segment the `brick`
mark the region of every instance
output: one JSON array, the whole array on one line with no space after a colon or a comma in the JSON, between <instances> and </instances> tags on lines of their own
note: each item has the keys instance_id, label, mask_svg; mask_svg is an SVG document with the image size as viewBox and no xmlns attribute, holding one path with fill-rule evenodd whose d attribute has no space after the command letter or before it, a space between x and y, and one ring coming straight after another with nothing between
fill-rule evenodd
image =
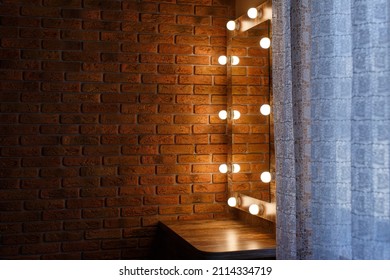
<instances>
[{"instance_id":1,"label":"brick","mask_svg":"<svg viewBox=\"0 0 390 280\"><path fill-rule=\"evenodd\" d=\"M100 220L81 220L77 221L64 221L64 229L67 230L76 230L93 229L97 229L102 227L102 221Z\"/></svg>"},{"instance_id":2,"label":"brick","mask_svg":"<svg viewBox=\"0 0 390 280\"><path fill-rule=\"evenodd\" d=\"M40 176L43 177L74 177L78 175L78 170L75 168L41 168L40 172Z\"/></svg>"},{"instance_id":3,"label":"brick","mask_svg":"<svg viewBox=\"0 0 390 280\"><path fill-rule=\"evenodd\" d=\"M176 75L163 75L159 74L155 75L149 74L150 75L145 74L143 75L142 76L142 82L148 84L176 84L177 80L177 79Z\"/></svg>"},{"instance_id":4,"label":"brick","mask_svg":"<svg viewBox=\"0 0 390 280\"><path fill-rule=\"evenodd\" d=\"M148 64L130 64L122 63L121 66L121 72L126 73L149 73L149 74L158 72L157 71L157 67L156 65Z\"/></svg>"},{"instance_id":5,"label":"brick","mask_svg":"<svg viewBox=\"0 0 390 280\"><path fill-rule=\"evenodd\" d=\"M158 73L163 74L177 74L188 75L193 74L193 68L192 66L174 65L159 65L158 68Z\"/></svg>"},{"instance_id":6,"label":"brick","mask_svg":"<svg viewBox=\"0 0 390 280\"><path fill-rule=\"evenodd\" d=\"M158 186L157 189L157 194L161 195L165 195L182 194L190 194L191 192L191 187L190 185L186 185L180 184L182 185L166 186Z\"/></svg>"},{"instance_id":7,"label":"brick","mask_svg":"<svg viewBox=\"0 0 390 280\"><path fill-rule=\"evenodd\" d=\"M65 204L64 200L37 200L35 201L26 201L24 204L24 208L27 210L37 210L56 209L60 209L64 208Z\"/></svg>"},{"instance_id":8,"label":"brick","mask_svg":"<svg viewBox=\"0 0 390 280\"><path fill-rule=\"evenodd\" d=\"M155 176L149 175L151 176L140 176L140 184L143 185L166 185L173 184L175 181L175 176L171 175L161 175Z\"/></svg>"},{"instance_id":9,"label":"brick","mask_svg":"<svg viewBox=\"0 0 390 280\"><path fill-rule=\"evenodd\" d=\"M79 251L83 252L84 251L93 251L98 250L100 246L100 242L99 240L93 241L88 241L82 240L84 241L76 242L70 242L62 243L62 250L65 252Z\"/></svg>"},{"instance_id":10,"label":"brick","mask_svg":"<svg viewBox=\"0 0 390 280\"><path fill-rule=\"evenodd\" d=\"M181 195L180 198L180 203L183 204L189 204L206 203L213 203L214 201L214 195L212 194L196 194L194 195Z\"/></svg>"},{"instance_id":11,"label":"brick","mask_svg":"<svg viewBox=\"0 0 390 280\"><path fill-rule=\"evenodd\" d=\"M160 150L161 154L190 154L194 153L194 149L193 145L161 145Z\"/></svg>"},{"instance_id":12,"label":"brick","mask_svg":"<svg viewBox=\"0 0 390 280\"><path fill-rule=\"evenodd\" d=\"M205 144L209 143L209 139L208 135L180 135L176 136L175 142L178 144Z\"/></svg>"},{"instance_id":13,"label":"brick","mask_svg":"<svg viewBox=\"0 0 390 280\"><path fill-rule=\"evenodd\" d=\"M108 166L102 167L93 166L90 166L86 167L82 167L80 168L80 172L81 176L112 176L116 175L117 171L117 168L115 167L106 167Z\"/></svg>"},{"instance_id":14,"label":"brick","mask_svg":"<svg viewBox=\"0 0 390 280\"><path fill-rule=\"evenodd\" d=\"M117 197L107 198L106 201L106 206L110 207L121 206L119 207L126 206L132 206L141 205L142 203L142 199L141 197L137 197L127 196L125 197Z\"/></svg>"},{"instance_id":15,"label":"brick","mask_svg":"<svg viewBox=\"0 0 390 280\"><path fill-rule=\"evenodd\" d=\"M138 217L134 218L129 218L109 219L105 219L104 222L104 228L128 228L139 227L141 224L140 218Z\"/></svg>"},{"instance_id":16,"label":"brick","mask_svg":"<svg viewBox=\"0 0 390 280\"><path fill-rule=\"evenodd\" d=\"M71 241L78 241L82 240L83 237L81 232L49 232L44 235L44 240L47 242L52 242Z\"/></svg>"},{"instance_id":17,"label":"brick","mask_svg":"<svg viewBox=\"0 0 390 280\"><path fill-rule=\"evenodd\" d=\"M190 165L186 165L182 164L180 165L176 164L174 165L169 165L157 166L157 174L187 174L190 170L191 169Z\"/></svg>"},{"instance_id":18,"label":"brick","mask_svg":"<svg viewBox=\"0 0 390 280\"><path fill-rule=\"evenodd\" d=\"M173 144L174 142L174 136L168 135L148 135L144 136L141 136L139 142L141 144Z\"/></svg>"},{"instance_id":19,"label":"brick","mask_svg":"<svg viewBox=\"0 0 390 280\"><path fill-rule=\"evenodd\" d=\"M199 55L215 55L222 54L226 53L226 47L214 46L195 46L194 49L194 54ZM233 68L232 69L233 72L235 68L237 67Z\"/></svg>"},{"instance_id":20,"label":"brick","mask_svg":"<svg viewBox=\"0 0 390 280\"><path fill-rule=\"evenodd\" d=\"M172 35L155 35L145 34L141 34L139 35L138 36L138 42L144 44L148 44L152 43L157 44L173 44L174 42L174 36Z\"/></svg>"},{"instance_id":21,"label":"brick","mask_svg":"<svg viewBox=\"0 0 390 280\"><path fill-rule=\"evenodd\" d=\"M42 26L46 28L68 29L73 29L78 30L76 29L81 29L82 24L81 20L75 19L57 19L47 18L43 18L42 21Z\"/></svg>"},{"instance_id":22,"label":"brick","mask_svg":"<svg viewBox=\"0 0 390 280\"><path fill-rule=\"evenodd\" d=\"M122 235L122 233L120 229L106 229L102 230L89 230L85 232L85 236L86 240L93 239L100 239L98 240L105 239L111 239L120 238Z\"/></svg>"},{"instance_id":23,"label":"brick","mask_svg":"<svg viewBox=\"0 0 390 280\"><path fill-rule=\"evenodd\" d=\"M183 75L179 77L179 83L182 84L189 84L198 85L196 84L211 85L212 83L212 78L211 76L203 75Z\"/></svg>"},{"instance_id":24,"label":"brick","mask_svg":"<svg viewBox=\"0 0 390 280\"><path fill-rule=\"evenodd\" d=\"M225 26L218 28L214 26L213 27L205 26L195 26L195 35L199 35L218 36L225 36L227 32Z\"/></svg>"},{"instance_id":25,"label":"brick","mask_svg":"<svg viewBox=\"0 0 390 280\"><path fill-rule=\"evenodd\" d=\"M121 114L119 115L109 114L105 114L101 116L101 123L106 124L104 123L111 124L116 124L121 123L119 124L131 123L135 123L135 120L136 116L134 115Z\"/></svg>"},{"instance_id":26,"label":"brick","mask_svg":"<svg viewBox=\"0 0 390 280\"><path fill-rule=\"evenodd\" d=\"M90 186L86 186L81 190L80 195L82 197L111 197L115 196L117 192L115 188L94 188L93 185L88 185Z\"/></svg>"},{"instance_id":27,"label":"brick","mask_svg":"<svg viewBox=\"0 0 390 280\"><path fill-rule=\"evenodd\" d=\"M96 209L83 209L82 212L82 217L85 218L89 219L92 218L96 219L101 218L112 218L119 217L119 209L117 208L98 208Z\"/></svg>"},{"instance_id":28,"label":"brick","mask_svg":"<svg viewBox=\"0 0 390 280\"><path fill-rule=\"evenodd\" d=\"M66 207L70 209L74 209L93 208L100 208L104 206L104 199L95 198L87 199L89 198L84 198L82 199L70 199L66 201Z\"/></svg>"},{"instance_id":29,"label":"brick","mask_svg":"<svg viewBox=\"0 0 390 280\"><path fill-rule=\"evenodd\" d=\"M224 154L227 153L227 145L198 145L196 148L196 152L200 154L215 154L220 153Z\"/></svg>"},{"instance_id":30,"label":"brick","mask_svg":"<svg viewBox=\"0 0 390 280\"><path fill-rule=\"evenodd\" d=\"M177 182L181 184L184 183L184 184L193 183L210 183L212 179L210 174L199 174L197 175L178 175L177 178Z\"/></svg>"},{"instance_id":31,"label":"brick","mask_svg":"<svg viewBox=\"0 0 390 280\"><path fill-rule=\"evenodd\" d=\"M107 156L103 158L103 164L106 165L135 165L139 163L139 157L137 156Z\"/></svg>"},{"instance_id":32,"label":"brick","mask_svg":"<svg viewBox=\"0 0 390 280\"><path fill-rule=\"evenodd\" d=\"M73 178L64 178L62 184L63 187L66 188L77 188L82 187L86 188L99 186L100 182L100 179L98 178L90 178L80 177L77 177Z\"/></svg>"},{"instance_id":33,"label":"brick","mask_svg":"<svg viewBox=\"0 0 390 280\"><path fill-rule=\"evenodd\" d=\"M100 165L101 163L101 161L99 157L67 157L63 159L63 162L64 166L93 166Z\"/></svg>"},{"instance_id":34,"label":"brick","mask_svg":"<svg viewBox=\"0 0 390 280\"><path fill-rule=\"evenodd\" d=\"M221 213L226 211L226 205L224 204L200 204L194 206L195 213Z\"/></svg>"},{"instance_id":35,"label":"brick","mask_svg":"<svg viewBox=\"0 0 390 280\"><path fill-rule=\"evenodd\" d=\"M159 209L159 214L163 215L180 214L189 214L193 213L193 206L191 205L184 205L180 206L160 206Z\"/></svg>"},{"instance_id":36,"label":"brick","mask_svg":"<svg viewBox=\"0 0 390 280\"><path fill-rule=\"evenodd\" d=\"M129 217L146 216L155 215L158 213L158 209L157 206L145 206L141 207L130 207L122 208L122 211L121 216L124 217Z\"/></svg>"},{"instance_id":37,"label":"brick","mask_svg":"<svg viewBox=\"0 0 390 280\"><path fill-rule=\"evenodd\" d=\"M147 205L161 205L178 204L179 202L179 197L177 196L163 196L159 195L161 196L146 196L144 199L144 204Z\"/></svg>"},{"instance_id":38,"label":"brick","mask_svg":"<svg viewBox=\"0 0 390 280\"><path fill-rule=\"evenodd\" d=\"M41 236L40 234L24 234L22 235L4 235L2 239L2 243L6 245L11 245L26 244L30 244L39 243Z\"/></svg>"},{"instance_id":39,"label":"brick","mask_svg":"<svg viewBox=\"0 0 390 280\"><path fill-rule=\"evenodd\" d=\"M62 228L62 222L58 221L47 221L43 222L30 222L25 224L24 227L24 231L27 232L43 232L56 231L60 231Z\"/></svg>"},{"instance_id":40,"label":"brick","mask_svg":"<svg viewBox=\"0 0 390 280\"><path fill-rule=\"evenodd\" d=\"M158 24L171 24L175 23L175 16L173 15L166 15L154 13L144 13L142 14L141 15L141 22L146 22Z\"/></svg>"},{"instance_id":41,"label":"brick","mask_svg":"<svg viewBox=\"0 0 390 280\"><path fill-rule=\"evenodd\" d=\"M56 157L45 157L39 158L33 157L35 158L23 158L22 161L22 166L25 167L49 167L58 166L62 163L61 162L60 158Z\"/></svg>"},{"instance_id":42,"label":"brick","mask_svg":"<svg viewBox=\"0 0 390 280\"><path fill-rule=\"evenodd\" d=\"M208 172L216 173L218 172L219 164L218 165L212 164L204 164L198 165L200 164L195 164L194 166L193 164L192 171L194 173L210 173Z\"/></svg>"},{"instance_id":43,"label":"brick","mask_svg":"<svg viewBox=\"0 0 390 280\"><path fill-rule=\"evenodd\" d=\"M120 175L129 175L138 174L154 174L155 170L154 166L121 166L119 170Z\"/></svg>"},{"instance_id":44,"label":"brick","mask_svg":"<svg viewBox=\"0 0 390 280\"><path fill-rule=\"evenodd\" d=\"M198 56L181 55L177 55L176 58L176 63L181 64L201 65L209 65L210 63L210 57L208 56L202 56L196 55Z\"/></svg>"},{"instance_id":45,"label":"brick","mask_svg":"<svg viewBox=\"0 0 390 280\"><path fill-rule=\"evenodd\" d=\"M45 220L62 220L75 219L79 219L81 218L81 214L79 210L44 210L42 214L42 219Z\"/></svg>"},{"instance_id":46,"label":"brick","mask_svg":"<svg viewBox=\"0 0 390 280\"><path fill-rule=\"evenodd\" d=\"M123 146L122 149L122 154L126 154L124 155L130 154L134 154L139 155L137 154L150 155L154 155L158 153L157 147L154 145L146 145L138 146L140 145L133 146L129 145L131 146Z\"/></svg>"},{"instance_id":47,"label":"brick","mask_svg":"<svg viewBox=\"0 0 390 280\"><path fill-rule=\"evenodd\" d=\"M168 4L162 3L164 4L160 4L160 13L165 14L181 14L179 15L188 14L193 14L193 6L191 5L182 5Z\"/></svg>"},{"instance_id":48,"label":"brick","mask_svg":"<svg viewBox=\"0 0 390 280\"><path fill-rule=\"evenodd\" d=\"M198 16L184 15L181 15L177 16L177 22L178 24L189 25L197 26L198 25L210 25L211 21L210 22L210 17L206 16Z\"/></svg>"},{"instance_id":49,"label":"brick","mask_svg":"<svg viewBox=\"0 0 390 280\"><path fill-rule=\"evenodd\" d=\"M126 239L124 240L112 240L108 241L104 240L102 242L102 248L105 249L113 249L132 248L136 248L138 244L138 241L133 239Z\"/></svg>"},{"instance_id":50,"label":"brick","mask_svg":"<svg viewBox=\"0 0 390 280\"><path fill-rule=\"evenodd\" d=\"M193 92L193 85L169 85L159 84L158 87L158 93L163 94L192 94Z\"/></svg>"},{"instance_id":51,"label":"brick","mask_svg":"<svg viewBox=\"0 0 390 280\"><path fill-rule=\"evenodd\" d=\"M88 156L93 155L105 156L106 155L118 155L120 150L120 147L116 146L86 146L85 148L84 146L83 154Z\"/></svg>"},{"instance_id":52,"label":"brick","mask_svg":"<svg viewBox=\"0 0 390 280\"><path fill-rule=\"evenodd\" d=\"M174 135L181 134L189 134L191 131L191 126L189 125L159 125L157 130L159 134L176 134Z\"/></svg>"},{"instance_id":53,"label":"brick","mask_svg":"<svg viewBox=\"0 0 390 280\"><path fill-rule=\"evenodd\" d=\"M62 198L73 198L78 197L79 193L79 190L77 189L45 189L40 191L40 197L43 198L48 199L53 198L53 199L57 198L61 199Z\"/></svg>"},{"instance_id":54,"label":"brick","mask_svg":"<svg viewBox=\"0 0 390 280\"><path fill-rule=\"evenodd\" d=\"M209 36L200 35L200 36L181 35L177 35L175 38L175 43L181 45L194 45L192 46L199 45L210 45Z\"/></svg>"},{"instance_id":55,"label":"brick","mask_svg":"<svg viewBox=\"0 0 390 280\"><path fill-rule=\"evenodd\" d=\"M160 44L158 47L158 53L163 54L189 54L187 55L193 54L193 47L188 45L180 45L164 44Z\"/></svg>"},{"instance_id":56,"label":"brick","mask_svg":"<svg viewBox=\"0 0 390 280\"><path fill-rule=\"evenodd\" d=\"M170 64L174 63L174 56L172 55L154 54L142 54L141 53L140 58L141 63L163 63Z\"/></svg>"},{"instance_id":57,"label":"brick","mask_svg":"<svg viewBox=\"0 0 390 280\"><path fill-rule=\"evenodd\" d=\"M181 163L207 163L211 161L211 156L209 155L178 155L178 162Z\"/></svg>"},{"instance_id":58,"label":"brick","mask_svg":"<svg viewBox=\"0 0 390 280\"><path fill-rule=\"evenodd\" d=\"M21 248L21 253L24 254L38 255L41 254L55 253L60 251L60 244L56 243L51 243L47 244L39 244L23 245Z\"/></svg>"},{"instance_id":59,"label":"brick","mask_svg":"<svg viewBox=\"0 0 390 280\"><path fill-rule=\"evenodd\" d=\"M194 115L177 115L176 117L175 115L174 122L176 124L204 124L208 123L208 116Z\"/></svg>"},{"instance_id":60,"label":"brick","mask_svg":"<svg viewBox=\"0 0 390 280\"><path fill-rule=\"evenodd\" d=\"M176 156L174 155L158 155L154 156L142 156L141 161L142 164L172 164L176 163Z\"/></svg>"}]
</instances>

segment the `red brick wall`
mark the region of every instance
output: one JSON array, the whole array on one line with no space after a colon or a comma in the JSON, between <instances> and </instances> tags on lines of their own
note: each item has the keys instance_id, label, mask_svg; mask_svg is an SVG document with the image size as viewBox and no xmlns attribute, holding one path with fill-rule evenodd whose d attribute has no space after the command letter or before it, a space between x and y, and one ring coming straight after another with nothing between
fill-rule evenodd
<instances>
[{"instance_id":1,"label":"red brick wall","mask_svg":"<svg viewBox=\"0 0 390 280\"><path fill-rule=\"evenodd\" d=\"M231 0L147 0L143 1L87 0L2 0L0 4L0 87L1 112L0 117L0 259L41 259L149 258L156 233L157 220L198 219L226 216L226 176L218 173L218 165L227 159L226 123L218 119L217 113L226 107L226 69L217 64L217 57L226 51L226 37L225 22L233 12Z\"/></svg>"}]
</instances>

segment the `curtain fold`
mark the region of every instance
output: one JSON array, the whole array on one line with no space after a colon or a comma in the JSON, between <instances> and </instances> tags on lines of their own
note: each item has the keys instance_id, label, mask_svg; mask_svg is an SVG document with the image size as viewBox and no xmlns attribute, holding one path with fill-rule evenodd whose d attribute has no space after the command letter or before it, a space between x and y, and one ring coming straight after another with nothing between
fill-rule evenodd
<instances>
[{"instance_id":1,"label":"curtain fold","mask_svg":"<svg viewBox=\"0 0 390 280\"><path fill-rule=\"evenodd\" d=\"M390 63L390 3L386 0L331 0L327 1L313 0L273 0L273 78L277 199L277 259L390 259Z\"/></svg>"}]
</instances>

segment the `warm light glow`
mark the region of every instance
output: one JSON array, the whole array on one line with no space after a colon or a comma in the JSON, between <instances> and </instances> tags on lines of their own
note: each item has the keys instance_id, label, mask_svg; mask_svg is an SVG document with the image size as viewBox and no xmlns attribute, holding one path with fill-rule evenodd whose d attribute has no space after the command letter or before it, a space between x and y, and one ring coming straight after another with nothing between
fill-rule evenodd
<instances>
[{"instance_id":1,"label":"warm light glow","mask_svg":"<svg viewBox=\"0 0 390 280\"><path fill-rule=\"evenodd\" d=\"M249 206L249 210L250 214L255 215L259 214L260 210L260 208L257 204L253 204Z\"/></svg>"},{"instance_id":2,"label":"warm light glow","mask_svg":"<svg viewBox=\"0 0 390 280\"><path fill-rule=\"evenodd\" d=\"M236 22L232 20L231 20L227 22L226 26L228 30L232 31L236 29Z\"/></svg>"},{"instance_id":3,"label":"warm light glow","mask_svg":"<svg viewBox=\"0 0 390 280\"><path fill-rule=\"evenodd\" d=\"M232 56L231 59L231 64L234 65L238 65L240 61L239 57L235 56Z\"/></svg>"},{"instance_id":4,"label":"warm light glow","mask_svg":"<svg viewBox=\"0 0 390 280\"><path fill-rule=\"evenodd\" d=\"M236 120L240 118L241 114L238 110L233 110L233 119Z\"/></svg>"},{"instance_id":5,"label":"warm light glow","mask_svg":"<svg viewBox=\"0 0 390 280\"><path fill-rule=\"evenodd\" d=\"M267 37L265 37L261 39L260 42L260 46L265 49L268 49L269 48L271 44L271 40Z\"/></svg>"},{"instance_id":6,"label":"warm light glow","mask_svg":"<svg viewBox=\"0 0 390 280\"><path fill-rule=\"evenodd\" d=\"M260 113L265 116L269 115L271 113L271 109L270 105L266 104L265 104L261 106L260 109Z\"/></svg>"},{"instance_id":7,"label":"warm light glow","mask_svg":"<svg viewBox=\"0 0 390 280\"><path fill-rule=\"evenodd\" d=\"M248 8L247 14L249 18L254 19L257 17L258 13L257 9L255 8L250 8L249 10Z\"/></svg>"},{"instance_id":8,"label":"warm light glow","mask_svg":"<svg viewBox=\"0 0 390 280\"><path fill-rule=\"evenodd\" d=\"M227 111L225 110L221 110L218 115L220 119L224 120L227 119Z\"/></svg>"},{"instance_id":9,"label":"warm light glow","mask_svg":"<svg viewBox=\"0 0 390 280\"><path fill-rule=\"evenodd\" d=\"M238 164L233 164L233 173L238 173L240 170L240 165Z\"/></svg>"},{"instance_id":10,"label":"warm light glow","mask_svg":"<svg viewBox=\"0 0 390 280\"><path fill-rule=\"evenodd\" d=\"M227 164L221 164L219 167L219 171L222 173L227 173L228 169L228 168Z\"/></svg>"},{"instance_id":11,"label":"warm light glow","mask_svg":"<svg viewBox=\"0 0 390 280\"><path fill-rule=\"evenodd\" d=\"M260 177L261 181L265 183L269 183L271 180L272 179L271 174L270 172L266 171L267 172L263 172Z\"/></svg>"},{"instance_id":12,"label":"warm light glow","mask_svg":"<svg viewBox=\"0 0 390 280\"><path fill-rule=\"evenodd\" d=\"M218 60L219 64L222 65L226 65L227 63L227 57L223 55L219 57Z\"/></svg>"},{"instance_id":13,"label":"warm light glow","mask_svg":"<svg viewBox=\"0 0 390 280\"><path fill-rule=\"evenodd\" d=\"M230 207L235 207L237 204L237 199L234 197L230 197L227 202Z\"/></svg>"}]
</instances>

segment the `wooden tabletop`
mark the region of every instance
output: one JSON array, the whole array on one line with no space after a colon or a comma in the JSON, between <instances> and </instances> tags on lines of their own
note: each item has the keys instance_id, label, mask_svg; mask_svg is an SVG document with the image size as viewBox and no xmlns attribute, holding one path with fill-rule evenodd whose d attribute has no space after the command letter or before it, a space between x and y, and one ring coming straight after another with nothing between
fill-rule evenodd
<instances>
[{"instance_id":1,"label":"wooden tabletop","mask_svg":"<svg viewBox=\"0 0 390 280\"><path fill-rule=\"evenodd\" d=\"M224 257L239 258L239 256L264 257L274 257L276 244L274 235L261 230L260 227L248 225L238 220L199 220L197 221L187 221L161 222L160 227L166 232L174 236L177 240L181 239L189 246L196 250L199 254L213 258Z\"/></svg>"}]
</instances>

